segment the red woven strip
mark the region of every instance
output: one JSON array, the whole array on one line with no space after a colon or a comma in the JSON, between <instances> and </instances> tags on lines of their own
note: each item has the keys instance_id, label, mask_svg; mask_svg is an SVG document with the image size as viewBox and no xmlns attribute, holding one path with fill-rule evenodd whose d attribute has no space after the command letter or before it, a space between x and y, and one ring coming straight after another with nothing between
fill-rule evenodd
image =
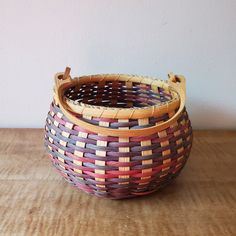
<instances>
[{"instance_id":1,"label":"red woven strip","mask_svg":"<svg viewBox=\"0 0 236 236\"><path fill-rule=\"evenodd\" d=\"M66 163L54 158L53 161L53 162L61 165L65 167L66 168L73 169L71 170L76 169L84 171L93 171L93 168L81 166L70 164L71 165L66 164Z\"/></svg>"},{"instance_id":2,"label":"red woven strip","mask_svg":"<svg viewBox=\"0 0 236 236\"><path fill-rule=\"evenodd\" d=\"M92 163L94 164L95 162L95 160L93 159L82 157L75 156L75 155L69 152L66 152L66 155L70 157L74 160L79 160L77 161Z\"/></svg>"},{"instance_id":3,"label":"red woven strip","mask_svg":"<svg viewBox=\"0 0 236 236\"><path fill-rule=\"evenodd\" d=\"M116 176L109 174L97 174L96 172L96 174L93 172L88 171L84 171L84 173L95 178L105 178L103 179L108 178L112 178Z\"/></svg>"},{"instance_id":4,"label":"red woven strip","mask_svg":"<svg viewBox=\"0 0 236 236\"><path fill-rule=\"evenodd\" d=\"M108 161L107 160L106 165L116 167L130 167L135 166L142 163L141 162L141 161L124 162L122 162Z\"/></svg>"},{"instance_id":5,"label":"red woven strip","mask_svg":"<svg viewBox=\"0 0 236 236\"><path fill-rule=\"evenodd\" d=\"M63 119L59 118L56 114L54 117L54 118L56 121L63 125L67 124L66 123Z\"/></svg>"},{"instance_id":6,"label":"red woven strip","mask_svg":"<svg viewBox=\"0 0 236 236\"><path fill-rule=\"evenodd\" d=\"M111 170L113 171L107 171L107 174L110 174L114 176L125 175L130 175L131 176L135 174L140 172L140 170L136 170L122 171L115 171Z\"/></svg>"},{"instance_id":7,"label":"red woven strip","mask_svg":"<svg viewBox=\"0 0 236 236\"><path fill-rule=\"evenodd\" d=\"M88 193L92 193L93 191L93 189L90 189L92 188L84 184L80 184L78 181L76 184L76 186Z\"/></svg>"},{"instance_id":8,"label":"red woven strip","mask_svg":"<svg viewBox=\"0 0 236 236\"><path fill-rule=\"evenodd\" d=\"M88 137L93 139L96 140L104 141L113 142L118 142L119 138L118 137L114 137L108 136L110 137L104 136L100 136L93 134L89 134L89 136Z\"/></svg>"}]
</instances>

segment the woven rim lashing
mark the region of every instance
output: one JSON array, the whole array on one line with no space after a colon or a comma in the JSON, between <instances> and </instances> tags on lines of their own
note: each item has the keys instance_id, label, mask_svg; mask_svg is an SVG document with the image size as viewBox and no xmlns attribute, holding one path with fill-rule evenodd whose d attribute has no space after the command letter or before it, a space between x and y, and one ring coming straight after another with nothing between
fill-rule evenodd
<instances>
[{"instance_id":1,"label":"woven rim lashing","mask_svg":"<svg viewBox=\"0 0 236 236\"><path fill-rule=\"evenodd\" d=\"M71 86L66 86L64 89L64 97L66 98L66 102L71 112L99 117L108 118L128 119L135 118L144 118L160 113L161 108L166 108L174 110L179 104L179 98L177 93L165 81L157 80L147 77L125 75L119 74L120 75L105 74L103 75L83 76L70 81Z\"/></svg>"},{"instance_id":2,"label":"woven rim lashing","mask_svg":"<svg viewBox=\"0 0 236 236\"><path fill-rule=\"evenodd\" d=\"M149 77L135 76L116 74L118 75L108 74L89 76L83 76L72 80L69 74L69 69L67 68L64 74L58 73L55 77L55 93L54 95L55 101L60 107L63 113L70 121L76 125L103 135L109 136L111 132L114 136L122 137L124 138L141 136L144 131L147 136L163 130L167 128L171 125L176 122L184 108L185 100L185 78L180 75L177 76L170 72L168 81L157 80ZM139 84L143 86L151 86L152 90L159 90L159 88L163 88L168 91L171 91L172 99L166 102L161 102L157 104L149 106L124 108L110 107L91 105L79 102L75 102L69 98L65 99L65 92L70 88L74 86L78 87L95 82L98 82L98 86L104 87L104 84L108 82L112 85L118 81L119 82L124 81L129 84L131 88L136 87L132 84ZM142 124L144 119L151 117L160 116L166 113L170 114L176 112L168 120L150 127L132 130L132 132L122 129L112 129L108 127L102 127L102 125L97 126L76 117L76 114L81 115L85 115L86 117L109 118L122 120L133 119L138 119ZM79 91L76 87L75 89Z\"/></svg>"},{"instance_id":3,"label":"woven rim lashing","mask_svg":"<svg viewBox=\"0 0 236 236\"><path fill-rule=\"evenodd\" d=\"M177 122L167 129L150 136L146 136L125 138L120 138L112 136L103 136L84 129L71 123L63 114L58 106L53 103L48 114L46 124L45 143L48 149L49 155L54 165L61 174L67 181L86 192L101 197L116 199L126 198L144 195L148 194L157 190L169 183L176 177L184 166L188 158L192 143L192 131L190 122L186 111L184 110ZM116 128L124 128L123 121L108 121L98 121L103 125ZM158 122L163 122L167 117L167 113L161 117L158 117ZM134 121L128 121L124 122L128 125ZM91 122L98 119L92 117ZM152 116L149 120L155 119ZM126 129L131 127L125 126Z\"/></svg>"},{"instance_id":4,"label":"woven rim lashing","mask_svg":"<svg viewBox=\"0 0 236 236\"><path fill-rule=\"evenodd\" d=\"M112 81L107 80L105 81L96 81L89 83L79 83L74 86L70 87L65 91L64 95L68 102L76 105L96 108L99 107L103 107L103 109L110 109L119 111L119 109L141 109L162 104L167 103L173 100L173 92L169 89L157 86L153 86L148 84L137 83L133 83L129 81L118 81L120 80ZM160 117L157 116L148 118L149 121L142 125L139 124L139 119L129 119L129 121L126 119L120 119L97 117L93 117L93 119L89 116L83 113L81 114L75 114L78 118L92 124L107 127L106 121L109 123L109 128L117 129L122 128L137 129L149 127L153 126L159 122L168 120L169 118L168 113L164 114Z\"/></svg>"}]
</instances>

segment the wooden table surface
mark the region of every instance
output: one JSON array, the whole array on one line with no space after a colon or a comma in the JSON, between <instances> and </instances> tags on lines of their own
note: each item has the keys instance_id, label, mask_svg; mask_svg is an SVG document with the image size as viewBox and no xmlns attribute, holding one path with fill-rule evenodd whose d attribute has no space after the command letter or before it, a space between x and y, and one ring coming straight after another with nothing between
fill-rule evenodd
<instances>
[{"instance_id":1,"label":"wooden table surface","mask_svg":"<svg viewBox=\"0 0 236 236\"><path fill-rule=\"evenodd\" d=\"M85 194L65 182L54 170L45 152L43 145L43 129L0 129L0 235L79 235L112 235L135 235L195 235L199 236L206 235L236 235L236 132L224 131L194 131L194 142L190 159L181 174L174 183L162 190L149 196L126 200L106 200Z\"/></svg>"}]
</instances>

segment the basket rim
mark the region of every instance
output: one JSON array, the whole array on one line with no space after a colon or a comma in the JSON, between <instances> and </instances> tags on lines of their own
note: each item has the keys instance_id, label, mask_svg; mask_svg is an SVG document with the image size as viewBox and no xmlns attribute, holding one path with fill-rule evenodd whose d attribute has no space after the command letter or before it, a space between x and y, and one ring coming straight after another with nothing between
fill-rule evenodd
<instances>
[{"instance_id":1,"label":"basket rim","mask_svg":"<svg viewBox=\"0 0 236 236\"><path fill-rule=\"evenodd\" d=\"M122 109L122 114L121 112L117 112L101 109L100 108L95 110L95 108L83 107L75 106L81 109L79 112L75 110L72 111L65 101L64 96L63 89L72 85L78 82L78 78L73 80L69 74L70 68L67 67L62 77L59 72L60 78L58 78L58 74L55 75L54 100L60 107L64 115L68 118L69 122L71 122L87 130L92 130L90 131L96 132L102 135L108 135L113 134L119 137L141 136L144 132L146 135L161 131L169 127L176 122L184 110L186 98L186 78L182 75L175 75L172 73L168 73L168 83L163 83L163 81L156 80L150 79L144 79L147 84L152 84L166 86L175 90L179 98L178 100L174 100L172 103L168 103L161 106L155 107L151 107L148 109L138 109L134 110L128 109ZM168 113L170 118L166 121L160 123L156 123L156 125L151 127L140 129L133 129L131 134L128 130L118 129L113 129L105 127L93 125L82 120L76 116L76 112L80 114L85 114L88 118L88 116L100 118L110 118L123 120L132 119L146 119L151 117L158 116ZM143 82L144 78L131 77L123 76L125 80L139 81ZM118 74L115 78L114 74L110 79L115 81L121 78ZM80 81L84 80L88 77L80 77ZM92 81L94 77L90 76L90 81ZM104 80L104 75L100 79ZM178 110L173 110L177 108L178 106ZM174 112L174 114L170 113Z\"/></svg>"},{"instance_id":2,"label":"basket rim","mask_svg":"<svg viewBox=\"0 0 236 236\"><path fill-rule=\"evenodd\" d=\"M65 84L61 85L61 91L63 95L63 99L67 106L69 111L78 114L84 114L88 116L97 116L94 114L99 114L98 117L110 118L129 119L134 117L134 113L144 112L148 112L147 118L155 114L157 109L161 115L167 111L171 112L179 108L180 103L180 99L178 93L166 80L162 80L155 77L139 75L129 74L95 74L93 75L86 75L75 77L72 80L70 77L70 82ZM164 89L169 91L173 99L153 105L142 107L121 108L117 107L110 107L88 104L81 102L77 102L68 98L64 96L65 91L74 86L80 84L87 84L92 82L107 81L122 81L140 83L153 86L157 86ZM55 74L57 78L63 75L63 73ZM126 114L129 113L129 115L124 115L122 118L122 113ZM139 118L139 116L135 116L135 117Z\"/></svg>"}]
</instances>

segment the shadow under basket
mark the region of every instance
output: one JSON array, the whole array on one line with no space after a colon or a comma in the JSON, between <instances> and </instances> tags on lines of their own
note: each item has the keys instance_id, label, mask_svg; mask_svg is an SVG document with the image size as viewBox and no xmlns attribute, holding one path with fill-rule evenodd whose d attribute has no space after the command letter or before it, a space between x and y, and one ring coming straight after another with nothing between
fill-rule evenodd
<instances>
[{"instance_id":1,"label":"shadow under basket","mask_svg":"<svg viewBox=\"0 0 236 236\"><path fill-rule=\"evenodd\" d=\"M70 78L70 69L66 68L65 72L56 74L55 79L54 98L46 120L45 131L45 144L51 160L56 169L67 181L85 192L101 197L113 199L120 199L146 195L156 191L171 182L180 172L184 166L189 156L192 144L192 127L185 108L185 80L183 76L170 74L168 81L159 80L148 77L130 75L114 74L95 75Z\"/></svg>"}]
</instances>

